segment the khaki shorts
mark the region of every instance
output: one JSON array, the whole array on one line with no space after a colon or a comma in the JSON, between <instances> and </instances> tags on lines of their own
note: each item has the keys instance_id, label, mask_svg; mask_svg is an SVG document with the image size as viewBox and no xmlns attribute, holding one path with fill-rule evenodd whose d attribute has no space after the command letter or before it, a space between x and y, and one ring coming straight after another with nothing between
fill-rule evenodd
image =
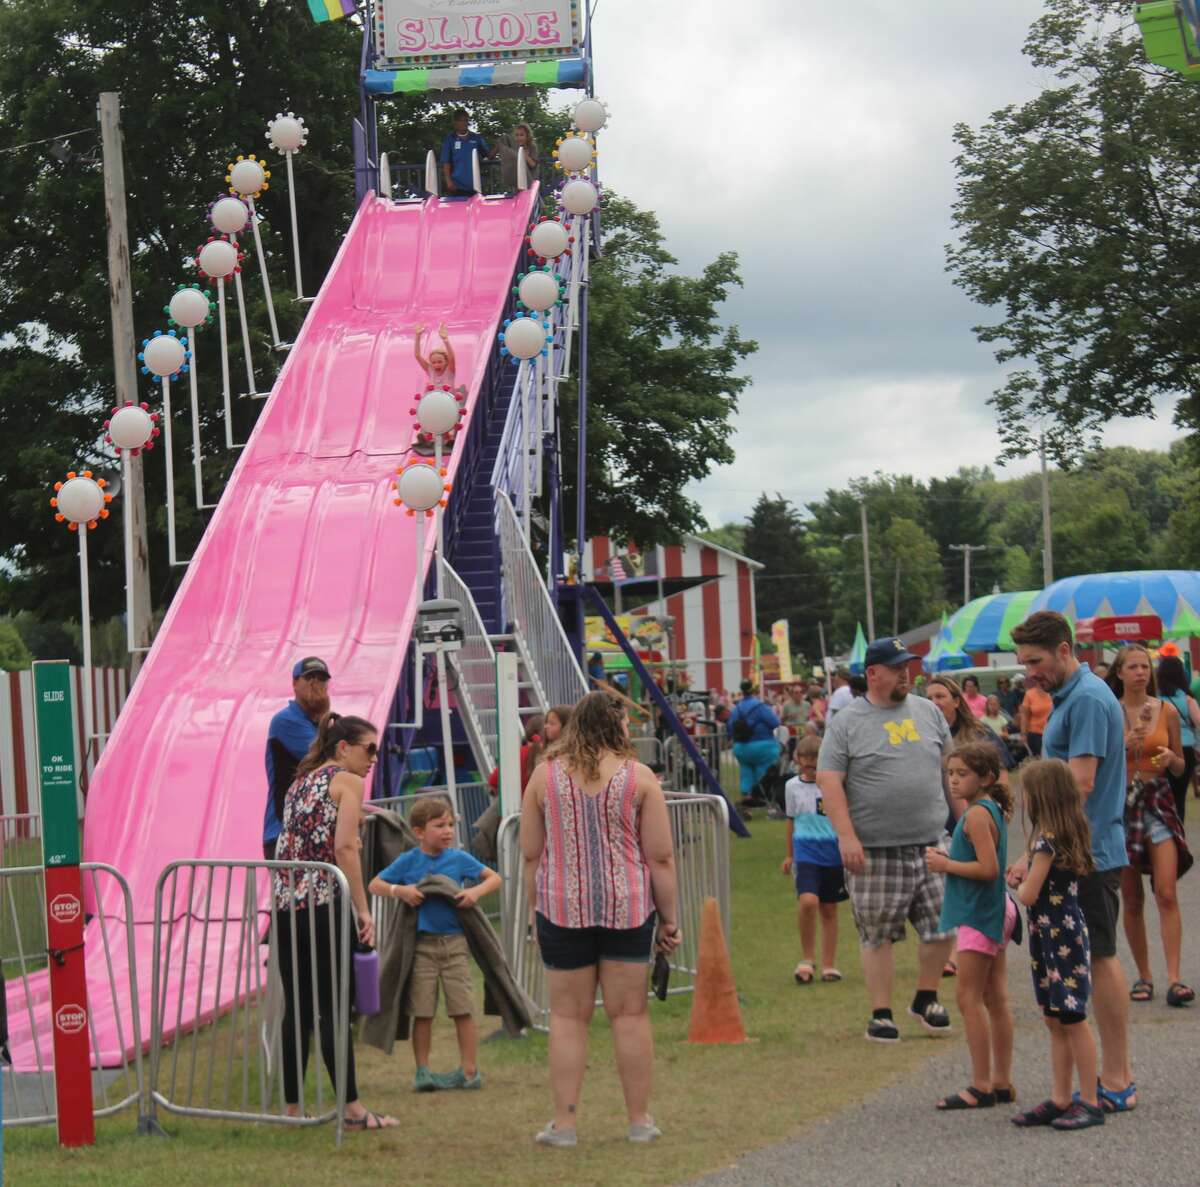
<instances>
[{"instance_id":1,"label":"khaki shorts","mask_svg":"<svg viewBox=\"0 0 1200 1187\"><path fill-rule=\"evenodd\" d=\"M461 934L444 935L419 933L408 990L406 1012L416 1018L433 1018L437 1011L439 982L445 997L447 1014L450 1018L474 1014L474 998L468 946L465 936Z\"/></svg>"}]
</instances>

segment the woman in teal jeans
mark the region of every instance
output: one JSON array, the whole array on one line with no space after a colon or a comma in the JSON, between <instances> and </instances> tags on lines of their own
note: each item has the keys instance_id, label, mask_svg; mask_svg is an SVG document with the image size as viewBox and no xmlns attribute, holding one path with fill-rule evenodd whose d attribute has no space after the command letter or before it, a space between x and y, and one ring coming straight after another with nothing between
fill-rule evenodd
<instances>
[{"instance_id":1,"label":"woman in teal jeans","mask_svg":"<svg viewBox=\"0 0 1200 1187\"><path fill-rule=\"evenodd\" d=\"M781 747L774 734L780 723L775 711L755 696L753 682L746 680L741 685L742 698L735 706L728 722L733 744L733 753L739 765L739 785L741 797L747 797L778 760Z\"/></svg>"}]
</instances>

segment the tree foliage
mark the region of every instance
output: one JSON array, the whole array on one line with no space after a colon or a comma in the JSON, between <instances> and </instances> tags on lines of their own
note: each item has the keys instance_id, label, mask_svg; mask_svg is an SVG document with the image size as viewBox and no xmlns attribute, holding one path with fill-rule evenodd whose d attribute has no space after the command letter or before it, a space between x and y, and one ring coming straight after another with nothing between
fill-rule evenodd
<instances>
[{"instance_id":1,"label":"tree foliage","mask_svg":"<svg viewBox=\"0 0 1200 1187\"><path fill-rule=\"evenodd\" d=\"M1045 427L1049 449L1063 461L1077 457L1113 417L1152 417L1158 397L1174 398L1176 423L1194 432L1200 427L1200 362L1195 329L1200 311L1200 211L1194 199L1200 150L1200 89L1147 61L1127 0L1047 0L1046 11L1031 29L1023 52L1053 82L1031 100L998 110L982 127L956 126L958 197L954 212L959 241L948 249L949 267L959 287L1001 316L975 329L980 340L995 346L997 362L1016 367L994 397L1006 456L1021 456L1035 448L1039 426Z\"/></svg>"},{"instance_id":2,"label":"tree foliage","mask_svg":"<svg viewBox=\"0 0 1200 1187\"><path fill-rule=\"evenodd\" d=\"M823 622L830 651L848 649L857 623L867 627L860 507L866 505L876 632L906 631L957 609L963 602L963 560L950 544L984 544L987 550L973 554L971 595L1042 587L1041 483L1039 474L999 480L987 469L963 469L949 478L923 482L906 475L873 475L807 504L807 515L779 496L762 495L744 525L726 525L723 534L743 529L745 554L767 565L756 577L757 629L763 633L776 618L788 618L794 644L805 659L819 659L817 621ZM1087 453L1076 468L1050 471L1055 577L1132 569L1200 567L1200 485L1195 482L1197 447L1181 440L1167 453L1118 448Z\"/></svg>"},{"instance_id":3,"label":"tree foliage","mask_svg":"<svg viewBox=\"0 0 1200 1187\"><path fill-rule=\"evenodd\" d=\"M635 540L643 547L705 526L699 505L685 493L688 483L705 477L714 466L733 461L731 416L749 379L737 372L758 344L741 337L736 326L722 326L718 311L732 287L741 285L736 254L722 251L697 277L682 274L668 249L657 216L611 194L603 207L604 254L590 269L590 290L587 452L587 520L589 534L608 534L620 540ZM573 459L576 439L575 384L563 404L565 455ZM567 465L567 507L574 506L575 470Z\"/></svg>"},{"instance_id":4,"label":"tree foliage","mask_svg":"<svg viewBox=\"0 0 1200 1187\"><path fill-rule=\"evenodd\" d=\"M276 176L259 203L282 338L293 338L301 315L294 296L285 172L265 141L266 123L276 111L296 110L310 127L308 146L294 159L306 293L314 294L353 216L352 119L358 114L359 29L352 21L315 25L300 0L40 0L34 4L0 4L0 193L7 216L0 230L6 277L0 288L0 438L4 441L7 514L0 522L0 610L29 611L45 622L78 617L75 537L55 526L47 503L52 482L80 464L114 469L117 459L103 444L101 424L114 399L104 207L96 103L101 90L121 93L135 325L138 339L165 325L164 304L178 285L195 280L190 257L209 234L206 206L225 191L226 165L239 153L265 155ZM722 255L697 279L676 274L653 216L615 200L606 217L613 231L610 255L593 273L593 469L588 476L596 523L640 539L697 526L698 510L682 493L684 484L729 456L726 419L743 382L732 373L752 345L715 325L714 308L737 278L733 257ZM420 166L450 126L449 104L413 94L380 106L380 145L394 164ZM199 342L201 417L207 499L214 502L237 457L225 450L214 331L208 328ZM569 116L537 95L469 105L477 125L489 138L523 120L532 124L545 162ZM145 458L153 602L161 611L183 572L167 568L164 455L158 450ZM91 536L93 609L99 622L123 609L123 549L117 521ZM185 409L177 405L176 490L181 556L189 556L208 519L189 505L191 483ZM268 390L283 356L272 352L256 263L249 261L244 283L259 390ZM235 439L245 440L262 403L235 398ZM232 301L229 309L235 395L245 381ZM158 405L157 392L144 380L140 396ZM397 167L397 182L417 176Z\"/></svg>"}]
</instances>

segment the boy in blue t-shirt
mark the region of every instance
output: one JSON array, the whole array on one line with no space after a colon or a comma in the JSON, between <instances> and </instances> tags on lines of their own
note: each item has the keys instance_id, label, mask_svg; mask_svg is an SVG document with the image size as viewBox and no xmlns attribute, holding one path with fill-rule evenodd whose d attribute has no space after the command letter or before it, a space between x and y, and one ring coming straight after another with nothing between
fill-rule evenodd
<instances>
[{"instance_id":1,"label":"boy in blue t-shirt","mask_svg":"<svg viewBox=\"0 0 1200 1187\"><path fill-rule=\"evenodd\" d=\"M451 805L442 797L423 796L413 805L408 820L420 847L406 851L370 882L369 891L382 897L398 898L417 910L417 942L405 1006L413 1019L412 1039L416 1069L414 1091L425 1092L443 1088L478 1089L482 1084L477 1062L477 1041L469 950L456 909L471 907L501 886L501 877L468 853L454 847L455 820ZM455 1023L460 1054L460 1067L448 1076L433 1075L429 1067L433 1020L436 1013L439 983L445 996L447 1012ZM431 875L441 875L460 885L468 881L477 883L459 893L453 904L441 897L425 897L417 885Z\"/></svg>"},{"instance_id":2,"label":"boy in blue t-shirt","mask_svg":"<svg viewBox=\"0 0 1200 1187\"><path fill-rule=\"evenodd\" d=\"M792 759L799 773L787 783L785 790L786 815L794 822L788 838L788 855L782 866L782 873L794 872L802 957L793 974L798 984L807 985L814 981L816 924L819 914L822 931L822 982L836 982L843 978L835 966L837 943L838 903L847 899L841 856L835 830L825 814L822 796L815 779L821 743L819 738L808 734L798 742Z\"/></svg>"}]
</instances>

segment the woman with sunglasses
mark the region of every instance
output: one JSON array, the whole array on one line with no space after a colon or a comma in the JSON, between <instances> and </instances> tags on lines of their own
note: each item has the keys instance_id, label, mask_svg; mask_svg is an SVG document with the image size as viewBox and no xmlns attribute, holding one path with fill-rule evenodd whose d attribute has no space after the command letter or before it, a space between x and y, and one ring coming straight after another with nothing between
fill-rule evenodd
<instances>
[{"instance_id":1,"label":"woman with sunglasses","mask_svg":"<svg viewBox=\"0 0 1200 1187\"><path fill-rule=\"evenodd\" d=\"M302 1089L307 1063L310 1036L316 1018L322 1056L332 1082L337 1085L336 1054L339 1029L347 1034L345 1128L370 1131L396 1126L396 1119L366 1110L358 1099L349 1016L337 1017L333 963L341 952L341 918L335 881L326 873L277 870L274 875L275 934L285 1005L282 1032L282 1057L286 1112L292 1116L302 1115ZM347 878L360 943L374 946L374 926L362 876L359 835L366 778L378 757L378 731L363 718L326 714L285 798L276 859L283 862L319 862L336 865ZM352 968L341 969L341 977L352 977Z\"/></svg>"}]
</instances>

